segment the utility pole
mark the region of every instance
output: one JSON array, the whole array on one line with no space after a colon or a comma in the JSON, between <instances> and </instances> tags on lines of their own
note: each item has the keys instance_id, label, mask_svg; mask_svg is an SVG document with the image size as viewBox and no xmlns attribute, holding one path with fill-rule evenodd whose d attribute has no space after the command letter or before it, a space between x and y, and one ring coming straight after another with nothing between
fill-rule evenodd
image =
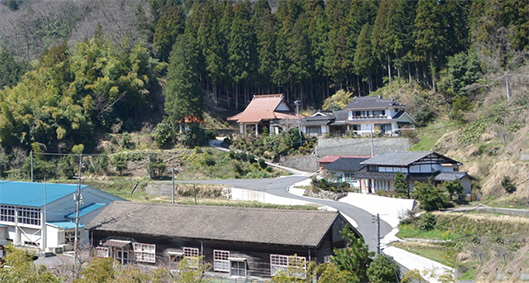
<instances>
[{"instance_id":1,"label":"utility pole","mask_svg":"<svg viewBox=\"0 0 529 283\"><path fill-rule=\"evenodd\" d=\"M74 177L78 179L78 186L76 194L74 196L74 200L76 203L76 212L75 223L74 244L74 276L77 277L77 269L76 269L78 261L79 255L78 249L79 245L78 236L79 238L79 223L80 205L82 200L82 196L80 192L82 180L81 174L79 177ZM81 167L81 161L80 163L80 169ZM81 173L81 171L78 172Z\"/></svg>"},{"instance_id":2,"label":"utility pole","mask_svg":"<svg viewBox=\"0 0 529 283\"><path fill-rule=\"evenodd\" d=\"M175 187L174 172L174 168L172 168L172 204L176 203L175 202Z\"/></svg>"},{"instance_id":3,"label":"utility pole","mask_svg":"<svg viewBox=\"0 0 529 283\"><path fill-rule=\"evenodd\" d=\"M374 148L373 133L373 127L375 126L372 126L371 129L371 157L374 157Z\"/></svg>"},{"instance_id":4,"label":"utility pole","mask_svg":"<svg viewBox=\"0 0 529 283\"><path fill-rule=\"evenodd\" d=\"M30 151L30 170L31 182L35 181L34 180L33 173L33 151Z\"/></svg>"},{"instance_id":5,"label":"utility pole","mask_svg":"<svg viewBox=\"0 0 529 283\"><path fill-rule=\"evenodd\" d=\"M146 152L148 153L148 179L151 180L151 164L150 151Z\"/></svg>"},{"instance_id":6,"label":"utility pole","mask_svg":"<svg viewBox=\"0 0 529 283\"><path fill-rule=\"evenodd\" d=\"M300 100L295 100L295 102L294 102L296 106L297 112L298 128L300 142L300 146L302 146L302 138L301 125L300 120L299 107L301 103Z\"/></svg>"},{"instance_id":7,"label":"utility pole","mask_svg":"<svg viewBox=\"0 0 529 283\"><path fill-rule=\"evenodd\" d=\"M377 229L377 254L380 254L381 250L380 245L380 217L378 213L377 213L376 217Z\"/></svg>"},{"instance_id":8,"label":"utility pole","mask_svg":"<svg viewBox=\"0 0 529 283\"><path fill-rule=\"evenodd\" d=\"M47 206L46 201L47 203L46 196L46 178L44 178L44 202L41 221L42 221L41 226L42 231L41 232L41 239L42 243L41 246L44 257L45 257L47 246L47 223L46 225L47 217Z\"/></svg>"}]
</instances>

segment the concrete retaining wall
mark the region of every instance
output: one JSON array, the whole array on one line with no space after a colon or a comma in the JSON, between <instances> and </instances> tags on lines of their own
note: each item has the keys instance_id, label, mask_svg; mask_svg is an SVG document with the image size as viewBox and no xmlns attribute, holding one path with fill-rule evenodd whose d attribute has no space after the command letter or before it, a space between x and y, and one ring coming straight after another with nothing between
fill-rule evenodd
<instances>
[{"instance_id":1,"label":"concrete retaining wall","mask_svg":"<svg viewBox=\"0 0 529 283\"><path fill-rule=\"evenodd\" d=\"M300 170L308 172L316 172L319 168L317 162L320 159L326 156L371 156L371 138L321 138L318 142L315 153L311 155L282 158L280 162L283 166L291 167ZM375 138L373 141L375 155L388 151L407 151L410 146L409 139L405 138Z\"/></svg>"}]
</instances>

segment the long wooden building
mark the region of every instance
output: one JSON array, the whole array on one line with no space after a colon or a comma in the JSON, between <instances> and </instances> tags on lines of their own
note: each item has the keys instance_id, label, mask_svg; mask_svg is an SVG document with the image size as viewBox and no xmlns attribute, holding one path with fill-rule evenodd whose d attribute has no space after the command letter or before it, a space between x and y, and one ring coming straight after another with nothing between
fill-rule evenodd
<instances>
[{"instance_id":1,"label":"long wooden building","mask_svg":"<svg viewBox=\"0 0 529 283\"><path fill-rule=\"evenodd\" d=\"M88 226L92 243L98 255L115 258L123 264L132 263L164 266L174 270L181 259L202 257L203 261L211 264L213 275L222 277L269 278L279 271L293 264L292 256L297 255L297 262L314 261L318 263L326 262L333 253L333 248L345 248L345 242L339 232L347 225L360 237L360 235L339 212L313 211L191 205L175 205L146 203L114 202L105 208Z\"/></svg>"}]
</instances>

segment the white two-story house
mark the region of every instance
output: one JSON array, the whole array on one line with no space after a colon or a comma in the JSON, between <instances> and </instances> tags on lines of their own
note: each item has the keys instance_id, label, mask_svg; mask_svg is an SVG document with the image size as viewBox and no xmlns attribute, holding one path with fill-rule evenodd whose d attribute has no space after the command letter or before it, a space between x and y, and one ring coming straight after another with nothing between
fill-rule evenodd
<instances>
[{"instance_id":1,"label":"white two-story house","mask_svg":"<svg viewBox=\"0 0 529 283\"><path fill-rule=\"evenodd\" d=\"M399 103L393 99L384 99L379 96L372 97L356 97L342 110L347 111L347 119L346 123L349 131L353 131L355 134L362 135L376 134L385 135L398 135L405 131L415 131L415 119L405 111L406 106Z\"/></svg>"}]
</instances>

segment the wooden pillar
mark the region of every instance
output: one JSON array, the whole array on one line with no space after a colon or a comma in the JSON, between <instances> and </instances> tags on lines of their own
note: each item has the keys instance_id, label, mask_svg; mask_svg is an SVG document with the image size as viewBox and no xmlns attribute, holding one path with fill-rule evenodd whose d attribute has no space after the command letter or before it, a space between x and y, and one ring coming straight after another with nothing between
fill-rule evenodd
<instances>
[{"instance_id":1,"label":"wooden pillar","mask_svg":"<svg viewBox=\"0 0 529 283\"><path fill-rule=\"evenodd\" d=\"M256 123L255 126L255 132L257 138L259 134L258 127L258 123Z\"/></svg>"}]
</instances>

